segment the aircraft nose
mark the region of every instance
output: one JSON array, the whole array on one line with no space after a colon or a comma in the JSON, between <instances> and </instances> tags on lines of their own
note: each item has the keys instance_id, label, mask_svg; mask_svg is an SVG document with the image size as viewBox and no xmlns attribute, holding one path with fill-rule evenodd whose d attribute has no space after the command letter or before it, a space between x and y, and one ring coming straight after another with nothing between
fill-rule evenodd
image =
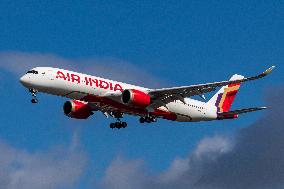
<instances>
[{"instance_id":1,"label":"aircraft nose","mask_svg":"<svg viewBox=\"0 0 284 189\"><path fill-rule=\"evenodd\" d=\"M20 78L20 82L24 85L26 85L28 82L28 77L27 79L26 75L25 75Z\"/></svg>"}]
</instances>

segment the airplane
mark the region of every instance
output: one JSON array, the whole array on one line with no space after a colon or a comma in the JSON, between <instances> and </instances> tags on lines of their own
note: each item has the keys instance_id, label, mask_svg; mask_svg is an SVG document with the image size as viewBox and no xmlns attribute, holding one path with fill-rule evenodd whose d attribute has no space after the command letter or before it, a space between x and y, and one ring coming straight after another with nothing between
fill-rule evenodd
<instances>
[{"instance_id":1,"label":"airplane","mask_svg":"<svg viewBox=\"0 0 284 189\"><path fill-rule=\"evenodd\" d=\"M22 85L27 88L32 95L32 103L38 103L37 93L40 92L66 97L72 100L64 102L63 108L64 114L69 117L77 119L86 119L92 115L97 111L101 111L106 117L112 117L116 119L116 122L110 123L110 128L125 128L127 123L121 121L124 114L138 116L140 117L139 122L144 123L156 122L159 118L173 121L184 122L193 122L232 119L238 118L240 114L266 109L266 107L259 107L231 110L230 108L240 87L241 83L262 78L270 73L275 66L272 66L261 74L251 77L245 77L241 75L235 74L227 81L216 82L210 83L186 86L156 89L151 89L89 75L52 67L37 67L30 70L19 79ZM214 91L219 87L221 87L215 95L206 102L204 94ZM203 97L203 101L196 100L188 97L197 96Z\"/></svg>"}]
</instances>

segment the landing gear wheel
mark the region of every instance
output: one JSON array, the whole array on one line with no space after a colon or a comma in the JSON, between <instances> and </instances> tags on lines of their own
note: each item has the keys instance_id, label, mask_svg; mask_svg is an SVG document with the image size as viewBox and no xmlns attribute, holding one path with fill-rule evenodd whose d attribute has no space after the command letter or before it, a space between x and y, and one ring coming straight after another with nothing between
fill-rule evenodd
<instances>
[{"instance_id":1,"label":"landing gear wheel","mask_svg":"<svg viewBox=\"0 0 284 189\"><path fill-rule=\"evenodd\" d=\"M123 122L122 123L121 118L123 118L123 113L117 112L111 112L112 117L116 118L117 121L113 123L110 124L110 128L118 128L116 129L126 128L127 126L127 122Z\"/></svg>"},{"instance_id":2,"label":"landing gear wheel","mask_svg":"<svg viewBox=\"0 0 284 189\"><path fill-rule=\"evenodd\" d=\"M111 129L114 129L115 128L115 124L113 123L111 123L110 126Z\"/></svg>"},{"instance_id":3,"label":"landing gear wheel","mask_svg":"<svg viewBox=\"0 0 284 189\"><path fill-rule=\"evenodd\" d=\"M122 127L125 128L127 127L127 123L126 122L122 122Z\"/></svg>"},{"instance_id":4,"label":"landing gear wheel","mask_svg":"<svg viewBox=\"0 0 284 189\"><path fill-rule=\"evenodd\" d=\"M38 103L38 100L36 99L32 99L31 101L33 104Z\"/></svg>"},{"instance_id":5,"label":"landing gear wheel","mask_svg":"<svg viewBox=\"0 0 284 189\"><path fill-rule=\"evenodd\" d=\"M117 128L117 129L126 128L127 126L127 122L125 122L117 121L119 122L111 123L109 127L112 129Z\"/></svg>"},{"instance_id":6,"label":"landing gear wheel","mask_svg":"<svg viewBox=\"0 0 284 189\"><path fill-rule=\"evenodd\" d=\"M139 122L142 123L146 123L144 122L148 123L157 122L157 118L153 116L147 116L143 117L140 117Z\"/></svg>"},{"instance_id":7,"label":"landing gear wheel","mask_svg":"<svg viewBox=\"0 0 284 189\"><path fill-rule=\"evenodd\" d=\"M145 121L145 120L142 116L139 120L140 123L144 123Z\"/></svg>"},{"instance_id":8,"label":"landing gear wheel","mask_svg":"<svg viewBox=\"0 0 284 189\"><path fill-rule=\"evenodd\" d=\"M150 117L145 117L145 122L150 123L152 122Z\"/></svg>"},{"instance_id":9,"label":"landing gear wheel","mask_svg":"<svg viewBox=\"0 0 284 189\"><path fill-rule=\"evenodd\" d=\"M36 96L38 95L36 95L38 91L36 89L32 88L33 89L29 89L29 91L32 95L32 97L33 97L31 101L33 104L38 103L38 100Z\"/></svg>"},{"instance_id":10,"label":"landing gear wheel","mask_svg":"<svg viewBox=\"0 0 284 189\"><path fill-rule=\"evenodd\" d=\"M115 127L119 129L122 127L120 122L115 122Z\"/></svg>"}]
</instances>

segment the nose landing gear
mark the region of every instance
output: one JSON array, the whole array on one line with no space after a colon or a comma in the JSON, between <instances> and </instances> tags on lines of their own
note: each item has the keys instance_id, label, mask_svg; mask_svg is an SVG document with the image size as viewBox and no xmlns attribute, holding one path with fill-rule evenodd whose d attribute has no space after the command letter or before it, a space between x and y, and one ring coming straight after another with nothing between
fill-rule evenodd
<instances>
[{"instance_id":1,"label":"nose landing gear","mask_svg":"<svg viewBox=\"0 0 284 189\"><path fill-rule=\"evenodd\" d=\"M37 94L38 91L36 89L32 88L33 89L29 89L29 91L32 95L32 97L31 101L33 104L38 103Z\"/></svg>"},{"instance_id":2,"label":"nose landing gear","mask_svg":"<svg viewBox=\"0 0 284 189\"><path fill-rule=\"evenodd\" d=\"M38 99L31 99L31 102L35 104L36 103L38 103Z\"/></svg>"}]
</instances>

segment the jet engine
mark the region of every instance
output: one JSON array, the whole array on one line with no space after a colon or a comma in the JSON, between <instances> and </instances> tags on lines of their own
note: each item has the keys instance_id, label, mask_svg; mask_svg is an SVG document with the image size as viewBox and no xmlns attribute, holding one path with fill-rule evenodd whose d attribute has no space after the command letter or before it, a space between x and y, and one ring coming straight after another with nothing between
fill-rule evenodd
<instances>
[{"instance_id":1,"label":"jet engine","mask_svg":"<svg viewBox=\"0 0 284 189\"><path fill-rule=\"evenodd\" d=\"M75 100L71 100L64 103L63 109L66 116L77 119L87 119L90 115L94 115L93 114L91 107L87 105L87 103Z\"/></svg>"},{"instance_id":2,"label":"jet engine","mask_svg":"<svg viewBox=\"0 0 284 189\"><path fill-rule=\"evenodd\" d=\"M151 101L151 97L147 94L141 91L133 89L127 89L123 91L122 96L122 102L125 104L127 104L139 107L146 107L150 105Z\"/></svg>"}]
</instances>

